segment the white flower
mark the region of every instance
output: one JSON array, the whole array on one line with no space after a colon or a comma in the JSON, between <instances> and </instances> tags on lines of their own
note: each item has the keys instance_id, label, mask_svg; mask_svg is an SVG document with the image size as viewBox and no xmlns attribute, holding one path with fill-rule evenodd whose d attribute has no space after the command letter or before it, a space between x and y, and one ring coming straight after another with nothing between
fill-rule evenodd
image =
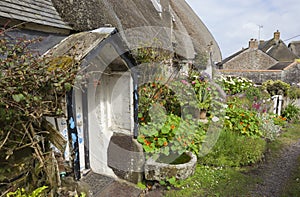
<instances>
[{"instance_id":1,"label":"white flower","mask_svg":"<svg viewBox=\"0 0 300 197\"><path fill-rule=\"evenodd\" d=\"M216 122L220 120L218 117L214 116L212 119L213 122Z\"/></svg>"}]
</instances>

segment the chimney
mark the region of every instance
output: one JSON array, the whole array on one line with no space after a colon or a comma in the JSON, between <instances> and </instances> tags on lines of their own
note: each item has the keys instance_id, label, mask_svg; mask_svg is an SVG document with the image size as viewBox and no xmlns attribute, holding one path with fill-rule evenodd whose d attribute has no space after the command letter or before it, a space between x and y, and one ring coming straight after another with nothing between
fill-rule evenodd
<instances>
[{"instance_id":1,"label":"chimney","mask_svg":"<svg viewBox=\"0 0 300 197\"><path fill-rule=\"evenodd\" d=\"M280 32L277 30L278 31L274 32L274 39L275 41L279 41L280 39Z\"/></svg>"},{"instance_id":2,"label":"chimney","mask_svg":"<svg viewBox=\"0 0 300 197\"><path fill-rule=\"evenodd\" d=\"M258 49L258 41L257 40L252 38L249 42L249 48L252 49Z\"/></svg>"},{"instance_id":3,"label":"chimney","mask_svg":"<svg viewBox=\"0 0 300 197\"><path fill-rule=\"evenodd\" d=\"M259 43L259 45L262 45L264 42L264 40L260 40Z\"/></svg>"}]
</instances>

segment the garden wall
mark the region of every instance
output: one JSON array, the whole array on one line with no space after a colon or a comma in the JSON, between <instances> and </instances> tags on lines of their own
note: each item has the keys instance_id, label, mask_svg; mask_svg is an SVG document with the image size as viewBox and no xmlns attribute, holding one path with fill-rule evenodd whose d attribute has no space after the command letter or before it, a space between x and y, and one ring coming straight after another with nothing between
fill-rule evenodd
<instances>
[{"instance_id":1,"label":"garden wall","mask_svg":"<svg viewBox=\"0 0 300 197\"><path fill-rule=\"evenodd\" d=\"M296 62L294 62L287 67L282 70L250 70L230 69L221 69L219 70L222 74L227 75L241 76L250 79L255 83L260 84L265 81L270 80L280 80L285 82L291 84L295 83L296 84L300 82L300 63Z\"/></svg>"},{"instance_id":2,"label":"garden wall","mask_svg":"<svg viewBox=\"0 0 300 197\"><path fill-rule=\"evenodd\" d=\"M282 80L283 76L282 71L280 70L274 70L270 71L266 70L246 70L240 71L242 70L219 70L222 74L227 75L239 76L247 78L252 80L254 83L259 84L263 83L264 81L271 80Z\"/></svg>"}]
</instances>

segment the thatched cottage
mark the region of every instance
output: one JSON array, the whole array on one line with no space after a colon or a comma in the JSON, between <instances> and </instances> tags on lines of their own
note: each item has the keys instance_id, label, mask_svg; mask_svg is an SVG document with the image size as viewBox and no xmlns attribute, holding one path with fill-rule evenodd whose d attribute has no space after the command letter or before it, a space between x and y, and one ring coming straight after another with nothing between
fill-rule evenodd
<instances>
[{"instance_id":1,"label":"thatched cottage","mask_svg":"<svg viewBox=\"0 0 300 197\"><path fill-rule=\"evenodd\" d=\"M134 49L144 47L162 48L173 53L178 59L180 64L184 66L191 63L197 66L204 59L208 57L214 62L221 62L221 53L217 43L207 28L187 3L183 0L99 0L95 1L73 0L0 0L0 26L5 29L15 27L7 33L13 38L25 36L30 39L32 38L41 37L42 41L33 47L42 54L46 52L54 56L71 53L75 54L75 58L81 63L82 73L86 75L87 87L76 89L67 96L68 105L68 116L66 120L53 120L53 124L59 129L66 138L72 140L73 149L76 153L74 162L76 178L80 178L81 171L89 170L114 177L119 177L137 182L138 177L129 177L127 171L139 171L139 163L136 158L139 154L139 148L135 143L133 137L137 135L138 130L137 119L137 78L130 68L137 66L134 55L130 52Z\"/></svg>"}]
</instances>

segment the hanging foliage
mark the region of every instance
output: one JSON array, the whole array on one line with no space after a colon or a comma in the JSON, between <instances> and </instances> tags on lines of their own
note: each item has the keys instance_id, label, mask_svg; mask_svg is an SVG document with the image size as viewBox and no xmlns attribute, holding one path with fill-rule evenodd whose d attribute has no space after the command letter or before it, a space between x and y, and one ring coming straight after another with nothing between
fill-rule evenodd
<instances>
[{"instance_id":1,"label":"hanging foliage","mask_svg":"<svg viewBox=\"0 0 300 197\"><path fill-rule=\"evenodd\" d=\"M6 192L21 187L32 190L43 185L49 185L51 189L55 189L59 183L59 176L57 172L57 165L53 153L50 148L50 142L57 144L58 148L63 149L64 147L63 141L59 137L58 133L45 118L46 116L57 117L63 116L64 108L64 97L67 91L70 91L76 75L78 65L73 58L72 54L59 57L42 56L29 49L31 45L40 40L27 40L23 38L12 39L7 35L7 31L0 30L0 193Z\"/></svg>"}]
</instances>

